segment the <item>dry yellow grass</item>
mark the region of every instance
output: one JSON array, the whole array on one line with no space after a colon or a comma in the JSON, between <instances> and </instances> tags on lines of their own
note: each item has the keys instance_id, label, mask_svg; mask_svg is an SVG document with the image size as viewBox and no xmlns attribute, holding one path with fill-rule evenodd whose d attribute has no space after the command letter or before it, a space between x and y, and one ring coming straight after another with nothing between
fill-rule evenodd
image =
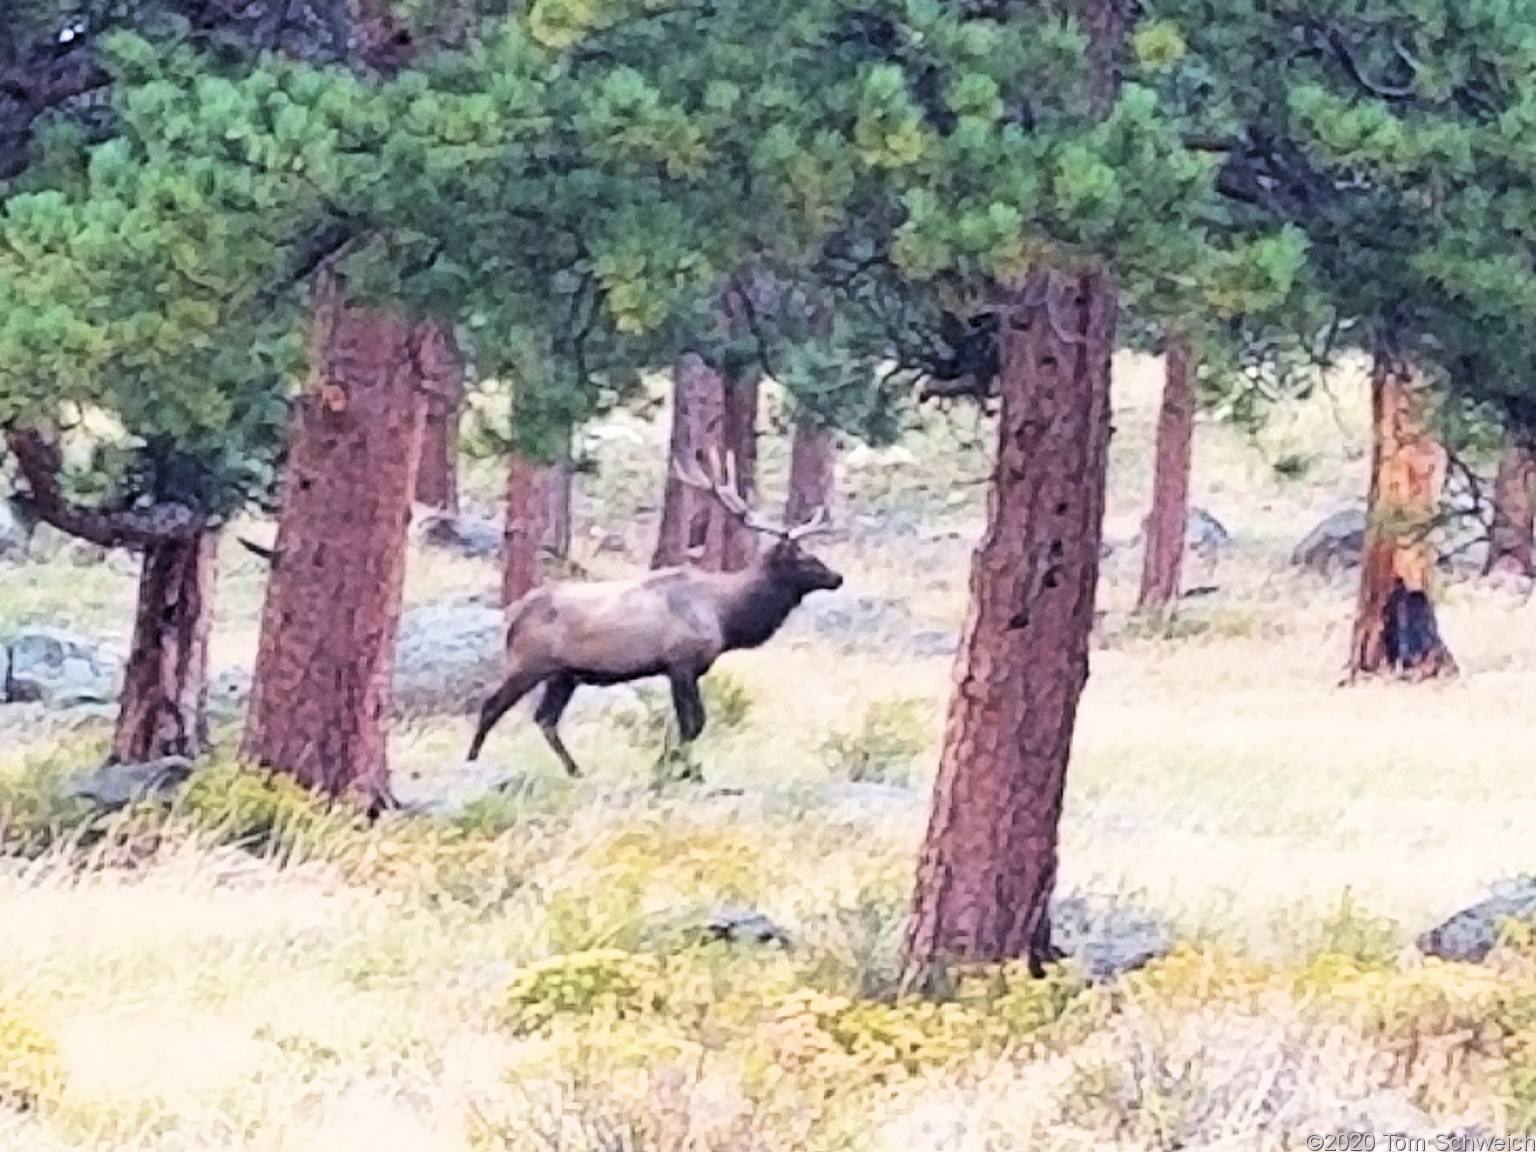
<instances>
[{"instance_id":1,"label":"dry yellow grass","mask_svg":"<svg viewBox=\"0 0 1536 1152\"><path fill-rule=\"evenodd\" d=\"M501 814L511 831L472 838L378 829L338 858L285 868L178 834L143 869L74 872L61 859L0 873L0 1005L18 1004L55 1038L68 1081L59 1103L27 1114L0 1111L0 1149L450 1150L470 1146L592 1150L575 1135L487 1137L493 1118L538 1111L504 1080L509 1067L589 1108L651 1117L622 1149L1166 1147L1144 1106L1114 1105L1137 1122L1104 1127L1083 1068L1181 1051L1210 1108L1237 1110L1221 1137L1254 1148L1280 1131L1245 1075L1269 1068L1306 1084L1286 1124L1376 1091L1379 1038L1311 1017L1300 999L1270 1017L1147 1003L1072 1049L936 1069L895 1086L862 1087L835 1107L812 1108L802 1081L757 1122L755 1143L717 1143L700 1117L740 1117L742 1041L724 1038L708 1057L662 1060L666 1045L701 1043L683 1023L628 1038L600 1031L555 1053L496 1026L502 989L521 964L590 947L638 945L658 918L736 899L756 903L807 943L792 980L839 986L889 962L922 826L951 668L948 659L838 654L825 639L787 639L722 663L752 694L744 727L708 734L699 749L710 785L742 790L740 796L648 791L651 756L595 711L571 724L568 740L592 778L569 784L520 711L487 749L486 780L517 771L533 791ZM1107 562L1102 604L1109 612L1081 715L1064 825L1062 886L1100 893L1137 893L1192 935L1253 956L1298 962L1319 949L1320 923L1347 892L1395 945L1529 864L1536 803L1532 636L1536 608L1466 584L1448 592L1442 626L1467 675L1450 686L1336 688L1353 592L1289 572L1284 555L1310 524L1363 489L1363 462L1346 451L1364 430L1359 378L1335 380L1339 412L1320 401L1289 415L1254 447L1226 428L1200 427L1192 498L1224 521L1237 543L1216 574L1221 593L1184 609L1205 630L1181 640L1139 638L1124 626L1136 583L1135 550ZM969 534L980 521L975 487L942 518L960 537L826 548L858 594L904 596L916 613L953 625L963 613ZM873 790L862 805L833 786L820 748L832 729L853 727L871 704L902 695L930 702L912 791ZM0 619L46 618L121 640L132 600L129 575L60 565L4 575ZM1129 540L1144 509L1158 381L1155 364L1121 363L1108 536ZM245 663L254 651L262 566L232 545L226 552L214 663ZM396 773L424 788L461 756L470 723L443 720L396 735ZM421 553L413 557L407 596L418 602L494 588L492 566ZM917 502L944 507L947 481L979 472L981 455L943 461L919 443L920 468L895 476ZM1460 1069L1470 1094L1455 1109L1489 1123L1503 1123L1487 1071ZM56 736L7 733L0 772L48 751ZM1306 478L1282 481L1260 452L1316 454ZM660 473L644 445L622 460L639 492ZM627 523L635 496L613 495L613 523ZM664 1089L673 1074L692 1086L682 1105ZM476 469L470 493L493 492L495 475ZM638 1088L612 1068L654 1071ZM1085 1101L1082 1115L1061 1113L1063 1098Z\"/></svg>"}]
</instances>

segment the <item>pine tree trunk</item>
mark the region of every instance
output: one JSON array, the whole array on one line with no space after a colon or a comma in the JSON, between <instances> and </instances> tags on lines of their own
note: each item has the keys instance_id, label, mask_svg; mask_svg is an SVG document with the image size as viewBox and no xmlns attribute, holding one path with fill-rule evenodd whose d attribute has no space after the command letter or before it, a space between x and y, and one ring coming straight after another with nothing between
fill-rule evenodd
<instances>
[{"instance_id":1,"label":"pine tree trunk","mask_svg":"<svg viewBox=\"0 0 1536 1152\"><path fill-rule=\"evenodd\" d=\"M317 286L313 378L300 402L284 480L283 507L261 625L260 642L242 752L246 761L291 774L304 784L337 796L356 794L375 808L391 804L386 733L412 498L415 489L428 390L420 374L416 330L401 316L346 306L327 287Z\"/></svg>"},{"instance_id":2,"label":"pine tree trunk","mask_svg":"<svg viewBox=\"0 0 1536 1152\"><path fill-rule=\"evenodd\" d=\"M421 325L420 338L421 369L428 389L421 461L417 477L415 499L417 503L454 514L459 510L458 471L459 430L463 397L463 365L450 330L438 321L426 321Z\"/></svg>"},{"instance_id":3,"label":"pine tree trunk","mask_svg":"<svg viewBox=\"0 0 1536 1152\"><path fill-rule=\"evenodd\" d=\"M1001 331L1001 410L985 533L972 559L970 607L959 650L933 806L919 868L915 901L905 940L904 980L909 987L929 984L948 963L1023 957L1036 972L1053 958L1048 910L1056 876L1058 827L1076 711L1087 677L1104 510L1110 417L1109 379L1116 315L1113 283L1101 272L1065 277L1036 273L1011 301Z\"/></svg>"},{"instance_id":4,"label":"pine tree trunk","mask_svg":"<svg viewBox=\"0 0 1536 1152\"><path fill-rule=\"evenodd\" d=\"M673 472L673 462L695 463L699 453L720 445L724 411L724 386L720 373L699 355L690 352L680 358L675 370L671 435L658 542L650 564L653 569L672 567L692 560L699 566L712 571L720 568L724 544L721 519L711 496L679 481Z\"/></svg>"},{"instance_id":5,"label":"pine tree trunk","mask_svg":"<svg viewBox=\"0 0 1536 1152\"><path fill-rule=\"evenodd\" d=\"M1165 380L1157 430L1153 502L1144 530L1143 566L1137 611L1165 615L1178 601L1187 528L1189 480L1191 468L1194 410L1189 347L1177 341L1171 343L1165 355Z\"/></svg>"},{"instance_id":6,"label":"pine tree trunk","mask_svg":"<svg viewBox=\"0 0 1536 1152\"><path fill-rule=\"evenodd\" d=\"M1371 371L1373 428L1367 526L1347 679L1392 671L1418 679L1456 673L1456 664L1438 633L1430 592L1435 557L1431 535L1438 509L1445 468L1444 454L1425 424L1421 400L1408 364L1390 351L1377 350Z\"/></svg>"},{"instance_id":7,"label":"pine tree trunk","mask_svg":"<svg viewBox=\"0 0 1536 1152\"><path fill-rule=\"evenodd\" d=\"M1511 430L1506 432L1505 443L1496 474L1493 499L1493 518L1486 572L1505 572L1525 576L1533 575L1533 543L1536 539L1536 507L1533 503L1533 489L1536 485L1536 444L1527 436Z\"/></svg>"},{"instance_id":8,"label":"pine tree trunk","mask_svg":"<svg viewBox=\"0 0 1536 1152\"><path fill-rule=\"evenodd\" d=\"M553 464L542 470L546 501L544 545L554 557L563 561L569 559L572 541L573 472L569 438L567 438L560 458Z\"/></svg>"},{"instance_id":9,"label":"pine tree trunk","mask_svg":"<svg viewBox=\"0 0 1536 1152\"><path fill-rule=\"evenodd\" d=\"M832 519L832 506L835 490L836 441L832 431L808 419L801 419L795 423L792 437L788 489L785 510L785 525L803 524L819 509L824 509L829 523Z\"/></svg>"},{"instance_id":10,"label":"pine tree trunk","mask_svg":"<svg viewBox=\"0 0 1536 1152\"><path fill-rule=\"evenodd\" d=\"M1110 370L1115 341L1117 298L1113 278L1102 270L1065 275L1038 269L1008 296L1000 332L998 444L989 493L986 530L972 558L969 611L959 647L938 775L903 951L903 983L910 988L940 983L948 963L1023 958L1035 974L1060 955L1051 942L1050 905L1057 873L1058 830L1077 708L1086 683L1102 537L1110 430ZM1114 103L1126 10L1114 0L1070 0L1065 5L1089 40L1089 111L1102 117Z\"/></svg>"},{"instance_id":11,"label":"pine tree trunk","mask_svg":"<svg viewBox=\"0 0 1536 1152\"><path fill-rule=\"evenodd\" d=\"M723 451L733 454L739 491L749 504L755 503L757 464L757 417L759 408L760 376L754 371L726 386L722 426ZM711 511L720 520L723 538L719 571L740 571L751 565L758 555L758 534L738 520L728 516L716 504Z\"/></svg>"},{"instance_id":12,"label":"pine tree trunk","mask_svg":"<svg viewBox=\"0 0 1536 1152\"><path fill-rule=\"evenodd\" d=\"M541 575L540 552L546 529L551 469L539 466L521 454L515 454L509 459L503 537L503 561L502 604L510 605L540 583Z\"/></svg>"},{"instance_id":13,"label":"pine tree trunk","mask_svg":"<svg viewBox=\"0 0 1536 1152\"><path fill-rule=\"evenodd\" d=\"M142 558L135 622L110 757L118 763L141 763L171 756L197 758L207 749L208 646L217 563L217 534L210 532L198 538L169 540L146 547Z\"/></svg>"}]
</instances>

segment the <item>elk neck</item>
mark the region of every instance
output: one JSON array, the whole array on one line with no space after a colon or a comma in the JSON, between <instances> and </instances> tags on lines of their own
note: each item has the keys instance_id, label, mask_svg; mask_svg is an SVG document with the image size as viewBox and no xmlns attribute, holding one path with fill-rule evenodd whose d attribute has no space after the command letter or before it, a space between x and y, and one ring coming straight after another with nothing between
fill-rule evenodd
<instances>
[{"instance_id":1,"label":"elk neck","mask_svg":"<svg viewBox=\"0 0 1536 1152\"><path fill-rule=\"evenodd\" d=\"M772 637L805 595L786 582L775 579L760 561L745 570L721 576L720 622L724 647L728 650L758 647Z\"/></svg>"}]
</instances>

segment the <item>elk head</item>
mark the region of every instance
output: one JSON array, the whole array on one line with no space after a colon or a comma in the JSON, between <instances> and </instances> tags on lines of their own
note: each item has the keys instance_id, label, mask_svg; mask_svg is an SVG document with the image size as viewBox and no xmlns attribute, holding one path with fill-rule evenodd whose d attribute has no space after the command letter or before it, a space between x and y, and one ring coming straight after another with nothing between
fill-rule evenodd
<instances>
[{"instance_id":1,"label":"elk head","mask_svg":"<svg viewBox=\"0 0 1536 1152\"><path fill-rule=\"evenodd\" d=\"M841 586L844 578L818 559L800 547L800 541L810 536L829 531L825 507L818 508L804 524L790 527L779 526L765 521L752 511L740 491L736 476L734 454L727 453L722 468L718 450L711 450L708 474L696 463L690 466L674 460L674 471L678 479L688 485L711 493L727 513L751 530L773 537L776 542L760 560L761 565L776 581L792 587L802 594L818 590L834 590Z\"/></svg>"}]
</instances>

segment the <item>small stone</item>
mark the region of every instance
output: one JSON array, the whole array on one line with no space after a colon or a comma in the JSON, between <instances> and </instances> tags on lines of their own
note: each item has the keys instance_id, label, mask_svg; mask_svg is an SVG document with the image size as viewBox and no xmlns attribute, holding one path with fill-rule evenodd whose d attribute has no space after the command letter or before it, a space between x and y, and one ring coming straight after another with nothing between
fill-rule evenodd
<instances>
[{"instance_id":1,"label":"small stone","mask_svg":"<svg viewBox=\"0 0 1536 1152\"><path fill-rule=\"evenodd\" d=\"M705 939L731 943L779 944L788 950L792 945L788 933L765 915L753 908L734 905L724 905L714 910L700 926Z\"/></svg>"},{"instance_id":2,"label":"small stone","mask_svg":"<svg viewBox=\"0 0 1536 1152\"><path fill-rule=\"evenodd\" d=\"M1536 883L1524 882L1513 886L1453 915L1439 925L1421 934L1415 944L1426 955L1449 961L1481 963L1497 945L1500 926L1504 920L1536 920Z\"/></svg>"}]
</instances>

